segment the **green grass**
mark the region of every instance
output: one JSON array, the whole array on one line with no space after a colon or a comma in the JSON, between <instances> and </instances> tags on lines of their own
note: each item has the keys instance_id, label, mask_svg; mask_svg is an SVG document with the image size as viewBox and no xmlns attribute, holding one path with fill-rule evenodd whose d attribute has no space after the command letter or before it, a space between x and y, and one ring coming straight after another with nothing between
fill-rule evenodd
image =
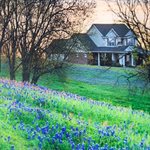
<instances>
[{"instance_id":1,"label":"green grass","mask_svg":"<svg viewBox=\"0 0 150 150\"><path fill-rule=\"evenodd\" d=\"M84 145L85 149L91 149L98 145L100 146L98 148L107 146L107 149L113 148L115 150L126 148L127 149L132 149L141 150L148 149L150 145L150 130L149 126L150 122L150 115L146 113L139 111L134 111L129 108L118 107L111 105L107 103L92 101L76 95L70 94L63 92L52 91L47 89L25 84L7 80L0 79L0 150L11 149L12 146L14 146L15 150L39 149L42 147L41 149L45 150L47 149L54 150L58 149L61 150L71 150L74 143L74 149L79 149L81 150L81 146ZM42 128L49 127L46 131ZM62 137L60 141L57 139L61 137ZM65 128L65 131L62 130ZM69 137L66 135L69 134Z\"/></svg>"},{"instance_id":2,"label":"green grass","mask_svg":"<svg viewBox=\"0 0 150 150\"><path fill-rule=\"evenodd\" d=\"M129 87L125 78L120 78L118 82L116 83L118 79L122 74L126 74L127 70L126 68L126 70L122 68L112 68L107 71L102 72L100 68L96 67L92 67L93 70L88 70L89 67L91 68L91 66L77 66L72 70L67 69L66 75L65 77L54 75L46 75L41 78L38 83L40 85L45 86L51 89L62 91L70 92L76 94L99 101L103 101L111 103L115 105L125 106L130 107L134 109L143 110L149 112L150 112L150 93L147 89L143 95L142 91L143 93L143 88L139 87L142 83L133 80L131 83L132 88L129 88ZM134 71L134 69L129 68L129 71ZM78 80L82 77L81 76L85 78L80 80ZM86 71L81 69L86 68L87 68ZM92 80L94 79L98 79L96 81ZM96 70L93 69L95 68Z\"/></svg>"},{"instance_id":3,"label":"green grass","mask_svg":"<svg viewBox=\"0 0 150 150\"><path fill-rule=\"evenodd\" d=\"M135 79L132 79L131 86L133 88L129 88L126 78L122 77L127 75L127 72L132 72L135 70L132 68L125 68L113 67L109 69L106 67L89 66L85 65L75 65L65 70L65 73L61 74L48 74L41 77L38 83L38 85L44 86L49 88L52 89L60 91L64 91L76 94L99 101L103 101L111 103L115 105L130 107L134 109L141 110L143 110L150 113L150 91L147 90L143 95L143 82ZM3 68L1 74L0 72L0 76L7 77L8 77L8 71L5 69L7 68L6 64L3 64ZM19 71L17 74L17 80L21 80L21 76Z\"/></svg>"}]
</instances>

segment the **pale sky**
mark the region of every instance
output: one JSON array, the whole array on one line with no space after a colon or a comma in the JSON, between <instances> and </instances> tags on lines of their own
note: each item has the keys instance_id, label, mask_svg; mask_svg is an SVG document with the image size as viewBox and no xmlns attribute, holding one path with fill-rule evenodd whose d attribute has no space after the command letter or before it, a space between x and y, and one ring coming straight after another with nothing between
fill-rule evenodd
<instances>
[{"instance_id":1,"label":"pale sky","mask_svg":"<svg viewBox=\"0 0 150 150\"><path fill-rule=\"evenodd\" d=\"M117 17L110 9L105 1L106 0L96 0L96 7L94 11L95 11L91 20L94 23L113 23L117 22L118 18ZM142 11L140 6L138 10L137 8L137 13L138 17L142 19L142 21L144 17L143 10ZM116 7L114 2L113 1L113 0L111 1L113 2L109 3L113 9L114 8Z\"/></svg>"},{"instance_id":2,"label":"pale sky","mask_svg":"<svg viewBox=\"0 0 150 150\"><path fill-rule=\"evenodd\" d=\"M95 9L95 13L93 15L91 19L90 17L90 22L88 19L88 23L87 28L89 28L92 24L97 23L113 23L117 21L117 17L110 11L105 1L106 0L96 0L97 4Z\"/></svg>"},{"instance_id":3,"label":"pale sky","mask_svg":"<svg viewBox=\"0 0 150 150\"><path fill-rule=\"evenodd\" d=\"M113 23L116 18L116 17L109 9L105 1L103 0L96 0L97 4L95 11L95 15L94 13L93 18L94 23Z\"/></svg>"},{"instance_id":4,"label":"pale sky","mask_svg":"<svg viewBox=\"0 0 150 150\"><path fill-rule=\"evenodd\" d=\"M93 12L92 18L88 19L88 23L86 23L86 30L88 30L91 25L95 23L117 23L119 19L117 17L110 9L105 1L106 0L96 0L96 7L94 11L96 12L94 14ZM144 17L143 12L143 11L139 9L137 13L138 17L142 19L142 21ZM116 7L113 1L110 3L112 8L115 8Z\"/></svg>"}]
</instances>

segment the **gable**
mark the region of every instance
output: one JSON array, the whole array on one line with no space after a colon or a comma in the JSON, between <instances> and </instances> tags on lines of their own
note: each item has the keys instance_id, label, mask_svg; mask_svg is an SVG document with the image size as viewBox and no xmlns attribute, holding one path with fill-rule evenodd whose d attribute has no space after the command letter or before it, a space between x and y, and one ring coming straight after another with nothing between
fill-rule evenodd
<instances>
[{"instance_id":1,"label":"gable","mask_svg":"<svg viewBox=\"0 0 150 150\"><path fill-rule=\"evenodd\" d=\"M97 47L104 46L105 41L104 41L102 33L95 27L97 26L92 25L92 27L88 30L87 34L90 38L95 44Z\"/></svg>"},{"instance_id":2,"label":"gable","mask_svg":"<svg viewBox=\"0 0 150 150\"><path fill-rule=\"evenodd\" d=\"M94 26L93 24L87 32L88 35L91 36L92 36L96 34L100 34L100 36L103 36L103 34L97 29L95 25Z\"/></svg>"},{"instance_id":3,"label":"gable","mask_svg":"<svg viewBox=\"0 0 150 150\"><path fill-rule=\"evenodd\" d=\"M129 37L134 37L135 36L133 32L131 30L124 36Z\"/></svg>"},{"instance_id":4,"label":"gable","mask_svg":"<svg viewBox=\"0 0 150 150\"><path fill-rule=\"evenodd\" d=\"M118 37L118 35L115 31L114 29L111 29L107 34L106 36L111 38Z\"/></svg>"},{"instance_id":5,"label":"gable","mask_svg":"<svg viewBox=\"0 0 150 150\"><path fill-rule=\"evenodd\" d=\"M89 50L94 49L97 47L93 41L91 39L86 33L81 33L73 35L77 37L77 38L82 44L85 48L85 49L89 51Z\"/></svg>"},{"instance_id":6,"label":"gable","mask_svg":"<svg viewBox=\"0 0 150 150\"><path fill-rule=\"evenodd\" d=\"M133 46L129 46L124 50L127 52L131 52L135 49L134 48Z\"/></svg>"}]
</instances>

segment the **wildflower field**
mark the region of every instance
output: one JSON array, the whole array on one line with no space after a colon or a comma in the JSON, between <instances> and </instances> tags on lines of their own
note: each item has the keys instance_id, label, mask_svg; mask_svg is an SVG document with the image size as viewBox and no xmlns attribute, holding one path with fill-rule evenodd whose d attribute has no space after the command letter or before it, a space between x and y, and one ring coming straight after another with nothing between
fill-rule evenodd
<instances>
[{"instance_id":1,"label":"wildflower field","mask_svg":"<svg viewBox=\"0 0 150 150\"><path fill-rule=\"evenodd\" d=\"M73 93L78 95L87 97L97 101L101 101L110 103L114 105L121 106L129 107L135 110L142 110L146 112L150 113L150 87L146 90L142 81L138 79L134 78L132 80L129 86L126 76L127 76L129 72L134 72L134 68L112 67L110 68L106 67L102 67L86 65L73 65L66 68L64 69L62 73L61 72L48 74L45 75L40 78L37 84L48 88L51 89L59 91L63 91ZM2 70L0 73L0 77L2 77L9 78L9 74L8 69L9 67L7 62L3 60L2 66ZM19 69L16 73L16 79L17 81L21 81L21 72ZM143 93L143 89L145 90L144 95Z\"/></svg>"},{"instance_id":2,"label":"wildflower field","mask_svg":"<svg viewBox=\"0 0 150 150\"><path fill-rule=\"evenodd\" d=\"M40 149L47 150L96 150L124 150L122 149L131 150L150 150L150 115L142 111L138 111L127 108L114 106L108 103L95 101L69 93L50 90L44 87L40 87L20 82L12 81L4 79L0 79L0 150L36 150Z\"/></svg>"}]
</instances>

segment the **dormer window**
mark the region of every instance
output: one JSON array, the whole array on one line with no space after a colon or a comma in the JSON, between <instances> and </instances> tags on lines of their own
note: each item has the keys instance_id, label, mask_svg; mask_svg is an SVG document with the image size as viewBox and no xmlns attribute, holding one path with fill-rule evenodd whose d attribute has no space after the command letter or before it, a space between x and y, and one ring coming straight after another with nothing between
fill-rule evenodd
<instances>
[{"instance_id":1,"label":"dormer window","mask_svg":"<svg viewBox=\"0 0 150 150\"><path fill-rule=\"evenodd\" d=\"M134 45L134 38L128 38L127 41L127 45Z\"/></svg>"},{"instance_id":2,"label":"dormer window","mask_svg":"<svg viewBox=\"0 0 150 150\"><path fill-rule=\"evenodd\" d=\"M108 46L115 46L116 45L116 41L115 38L108 38Z\"/></svg>"},{"instance_id":3,"label":"dormer window","mask_svg":"<svg viewBox=\"0 0 150 150\"><path fill-rule=\"evenodd\" d=\"M117 46L121 46L125 43L123 43L124 39L122 38L118 38L117 41Z\"/></svg>"}]
</instances>

